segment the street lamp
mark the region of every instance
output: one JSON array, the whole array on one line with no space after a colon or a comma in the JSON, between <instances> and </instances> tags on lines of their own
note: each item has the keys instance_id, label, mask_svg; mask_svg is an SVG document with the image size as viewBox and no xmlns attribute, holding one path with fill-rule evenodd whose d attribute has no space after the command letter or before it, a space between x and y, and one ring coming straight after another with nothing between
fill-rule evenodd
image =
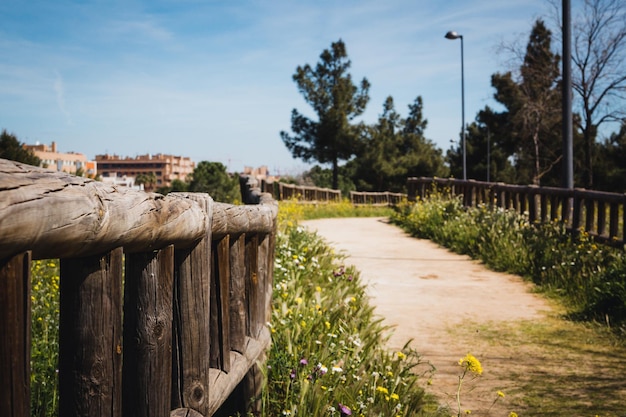
<instances>
[{"instance_id":1,"label":"street lamp","mask_svg":"<svg viewBox=\"0 0 626 417\"><path fill-rule=\"evenodd\" d=\"M462 98L462 141L463 163L463 180L467 180L466 157L466 146L465 123L465 117L464 94L464 69L463 36L453 31L446 32L445 38L452 40L461 39L461 64Z\"/></svg>"}]
</instances>

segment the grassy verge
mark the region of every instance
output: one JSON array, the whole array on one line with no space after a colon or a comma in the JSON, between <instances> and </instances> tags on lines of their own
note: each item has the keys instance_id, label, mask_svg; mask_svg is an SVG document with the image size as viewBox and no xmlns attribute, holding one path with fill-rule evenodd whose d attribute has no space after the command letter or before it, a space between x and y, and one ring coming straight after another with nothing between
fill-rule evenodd
<instances>
[{"instance_id":1,"label":"grassy verge","mask_svg":"<svg viewBox=\"0 0 626 417\"><path fill-rule=\"evenodd\" d=\"M609 331L590 324L567 321L556 315L539 321L477 323L469 322L448 329L450 338L470 346L483 361L488 379L495 380L506 394L504 401L509 409L515 409L519 416L590 416L615 417L625 415L623 406L626 402L626 388L623 375L626 370L626 350ZM480 385L489 381L477 381L478 389L472 395L479 394Z\"/></svg>"},{"instance_id":2,"label":"grassy verge","mask_svg":"<svg viewBox=\"0 0 626 417\"><path fill-rule=\"evenodd\" d=\"M388 352L384 345L390 330L382 325L380 319L375 318L357 271L342 264L342 260L317 236L298 226L296 220L302 216L302 206L281 203L281 228L277 244L274 280L274 306L271 327L273 341L268 364L268 381L264 397L264 415L339 416L349 415L364 416L410 416L447 415L420 387L424 366L418 354L407 346L399 352Z\"/></svg>"}]
</instances>

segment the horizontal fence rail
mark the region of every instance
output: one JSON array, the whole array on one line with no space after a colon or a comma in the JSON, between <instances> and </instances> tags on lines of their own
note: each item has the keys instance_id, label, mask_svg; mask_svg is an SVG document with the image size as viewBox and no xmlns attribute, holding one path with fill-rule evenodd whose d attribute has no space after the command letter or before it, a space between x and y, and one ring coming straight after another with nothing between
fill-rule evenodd
<instances>
[{"instance_id":1,"label":"horizontal fence rail","mask_svg":"<svg viewBox=\"0 0 626 417\"><path fill-rule=\"evenodd\" d=\"M551 187L525 186L467 180L432 178L409 178L407 182L409 201L426 198L433 192L444 193L461 197L465 206L477 206L482 204L516 211L521 214L527 214L531 223L539 222L560 221L573 233L584 231L602 243L623 248L625 243L624 225L626 224L626 194L612 193L582 189L568 189Z\"/></svg>"},{"instance_id":2,"label":"horizontal fence rail","mask_svg":"<svg viewBox=\"0 0 626 417\"><path fill-rule=\"evenodd\" d=\"M260 391L261 371L258 367L271 340L267 325L270 309L277 211L277 203L270 195L261 193L254 181L241 178L244 207L214 202L208 194L173 193L166 196L127 189L0 159L0 350L0 415L22 417L30 415L30 365L31 327L30 264L33 259L60 258L59 402L61 416L212 416L234 391L240 396L238 404L247 404Z\"/></svg>"},{"instance_id":3,"label":"horizontal fence rail","mask_svg":"<svg viewBox=\"0 0 626 417\"><path fill-rule=\"evenodd\" d=\"M350 200L352 204L357 205L391 206L394 206L399 204L407 199L407 194L387 192L364 192L350 191Z\"/></svg>"},{"instance_id":4,"label":"horizontal fence rail","mask_svg":"<svg viewBox=\"0 0 626 417\"><path fill-rule=\"evenodd\" d=\"M271 194L276 200L286 200L293 199L305 202L337 202L341 201L341 191L327 188L322 188L310 186L306 186L284 183L276 181L271 181L261 180L260 188L263 192Z\"/></svg>"}]
</instances>

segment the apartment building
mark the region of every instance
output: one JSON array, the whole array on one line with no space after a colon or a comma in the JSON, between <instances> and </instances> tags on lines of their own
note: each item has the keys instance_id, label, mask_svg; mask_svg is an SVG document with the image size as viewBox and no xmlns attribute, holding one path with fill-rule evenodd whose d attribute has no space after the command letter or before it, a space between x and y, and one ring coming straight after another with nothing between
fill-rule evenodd
<instances>
[{"instance_id":1,"label":"apartment building","mask_svg":"<svg viewBox=\"0 0 626 417\"><path fill-rule=\"evenodd\" d=\"M145 184L145 188L149 190L160 187L167 186L171 186L173 180L177 180L185 181L190 174L192 174L196 164L188 157L160 154L149 154L133 157L121 157L117 155L104 154L95 156L99 174L103 177L137 177L141 175L149 175L154 174L155 184Z\"/></svg>"},{"instance_id":2,"label":"apartment building","mask_svg":"<svg viewBox=\"0 0 626 417\"><path fill-rule=\"evenodd\" d=\"M58 151L56 142L53 141L50 146L43 144L36 143L35 145L31 145L23 144L24 148L32 151L34 155L41 159L41 167L53 170L66 172L72 174L76 174L80 169L86 177L95 177L97 173L96 163L93 161L89 161L85 155L81 153L71 152L63 153Z\"/></svg>"}]
</instances>

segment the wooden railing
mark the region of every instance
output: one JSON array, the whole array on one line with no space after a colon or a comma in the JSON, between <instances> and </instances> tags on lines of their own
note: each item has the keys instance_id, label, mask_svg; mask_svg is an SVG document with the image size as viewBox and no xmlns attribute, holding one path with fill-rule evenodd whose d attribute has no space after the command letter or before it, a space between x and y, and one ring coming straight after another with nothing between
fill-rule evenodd
<instances>
[{"instance_id":1,"label":"wooden railing","mask_svg":"<svg viewBox=\"0 0 626 417\"><path fill-rule=\"evenodd\" d=\"M500 183L492 183L469 180L467 181L451 179L429 178L409 178L407 182L409 193L409 201L427 197L433 191L448 193L452 195L462 196L464 206L475 206L482 204L508 209L512 209L520 213L527 213L531 222L562 221L570 231L576 233L583 231L594 237L600 242L619 247L624 247L625 241L624 225L626 224L626 194L611 193L581 189L568 189L548 187L509 185Z\"/></svg>"},{"instance_id":2,"label":"wooden railing","mask_svg":"<svg viewBox=\"0 0 626 417\"><path fill-rule=\"evenodd\" d=\"M350 200L353 205L363 205L386 206L394 206L407 199L407 194L388 192L364 192L350 191Z\"/></svg>"},{"instance_id":3,"label":"wooden railing","mask_svg":"<svg viewBox=\"0 0 626 417\"><path fill-rule=\"evenodd\" d=\"M268 181L262 180L260 187L262 192L269 193L277 200L285 200L294 199L305 202L337 202L341 201L341 191L327 188L322 188L310 186L304 186L279 182L277 181Z\"/></svg>"},{"instance_id":4,"label":"wooden railing","mask_svg":"<svg viewBox=\"0 0 626 417\"><path fill-rule=\"evenodd\" d=\"M124 189L65 174L48 171L10 161L0 159L0 367L0 416L29 417L31 323L30 264L33 259L60 258L60 297L59 380L60 416L211 416L235 390L241 397L236 401L243 415L252 398L259 392L261 373L257 366L270 342L268 329L277 210L277 204L268 194L262 194L245 181L244 201L255 205L236 206L214 202L208 194L170 194L166 196Z\"/></svg>"}]
</instances>

